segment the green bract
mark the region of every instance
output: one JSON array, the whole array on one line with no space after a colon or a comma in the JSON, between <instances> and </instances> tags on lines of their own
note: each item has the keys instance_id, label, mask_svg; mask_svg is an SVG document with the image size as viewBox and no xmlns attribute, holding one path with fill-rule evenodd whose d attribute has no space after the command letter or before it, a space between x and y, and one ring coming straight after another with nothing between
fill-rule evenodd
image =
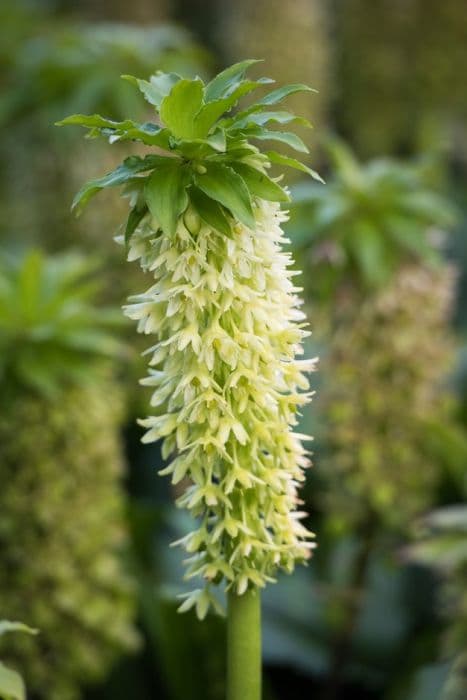
<instances>
[{"instance_id":1,"label":"green bract","mask_svg":"<svg viewBox=\"0 0 467 700\"><path fill-rule=\"evenodd\" d=\"M131 156L115 172L85 185L74 201L78 209L100 188L123 183L132 207L125 232L129 260L137 260L154 279L148 291L131 299L125 310L129 317L138 321L138 332L156 335L156 343L148 350L150 370L143 384L152 387L152 415L141 423L147 430L144 443L162 439L163 457L173 457L163 473L171 476L173 484L184 484L177 505L193 514L197 526L179 542L189 554L187 577L203 577L207 586L188 595L180 610L195 606L201 619L215 600L207 585L222 583L240 595L273 579L278 568L288 571L310 555L312 534L299 522L306 515L298 511L298 486L304 479L303 468L310 464L300 435L292 432L300 407L311 398L305 373L313 369L315 360L295 360L295 355L302 353L301 342L307 333L290 267L291 257L281 249L285 240L281 226L288 216L279 208L289 195L266 171L273 161L318 176L300 162L271 151L263 154L249 139L276 140L306 152L305 144L292 133L268 129L268 125L296 122L294 115L270 109L288 95L308 87L294 84L271 91L258 102L237 113L226 115L242 96L271 81L243 79L245 71L254 61L244 61L225 70L205 86L199 79L189 81L172 74L159 74L147 81L133 79L159 114L162 124L113 123L100 117L72 117L61 123L77 123L89 127L91 136L107 134L111 141L133 138L168 151L170 155L149 154L144 158Z\"/></svg>"},{"instance_id":2,"label":"green bract","mask_svg":"<svg viewBox=\"0 0 467 700\"><path fill-rule=\"evenodd\" d=\"M160 123L137 123L131 120L116 122L98 115L73 115L61 121L58 125L75 124L89 128L89 138L107 136L110 143L127 140L138 141L165 151L169 155L130 156L114 171L85 184L75 197L73 208L80 212L89 199L103 188L121 185L134 194L134 201L126 228L127 241L147 211L159 219L164 233L174 235L177 218L187 207L189 202L198 199L200 191L204 194L203 218L209 223L230 216L254 228L253 197L258 196L269 201L288 201L289 197L285 190L264 172L273 162L303 171L320 180L319 175L300 162L272 151L261 153L258 148L250 143L250 139L273 141L285 144L300 152L309 151L300 138L291 132L268 128L270 124L307 123L302 119L284 111L275 111L275 106L290 94L312 89L302 84L288 85L269 92L258 102L235 114L229 114L241 98L256 89L273 81L267 78L249 80L244 78L246 70L258 61L246 60L225 70L206 85L199 78L188 80L172 73L158 73L148 81L129 76L122 76L135 84L158 114Z\"/></svg>"}]
</instances>

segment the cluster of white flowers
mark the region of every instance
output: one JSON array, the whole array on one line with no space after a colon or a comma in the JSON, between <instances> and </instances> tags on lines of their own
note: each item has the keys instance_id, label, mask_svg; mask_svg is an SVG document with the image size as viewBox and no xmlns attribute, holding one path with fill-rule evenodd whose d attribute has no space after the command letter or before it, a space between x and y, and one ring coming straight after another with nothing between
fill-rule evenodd
<instances>
[{"instance_id":1,"label":"cluster of white flowers","mask_svg":"<svg viewBox=\"0 0 467 700\"><path fill-rule=\"evenodd\" d=\"M298 360L294 357L303 353L301 342L308 333L293 278L290 254L281 249L286 240L280 224L288 217L278 204L257 199L254 204L256 231L234 222L230 238L204 223L191 204L179 220L175 236L163 234L158 222L147 217L130 239L128 260L139 260L143 270L154 274L155 283L143 294L131 298L125 314L138 322L138 332L155 335L158 342L149 349L149 375L141 383L154 388L151 403L155 414L140 422L147 430L143 442L163 439L163 457L172 459L162 474L171 475L172 483L186 485L176 505L188 509L197 522L196 529L178 541L190 555L187 563L187 577L203 577L208 585L191 593L180 609L195 606L201 618L214 600L208 586L223 582L239 594L272 580L277 568L292 572L295 562L309 558L313 535L303 526L297 489L310 462L302 442L307 437L293 432L299 408L312 397L305 373L314 369L315 360Z\"/></svg>"}]
</instances>

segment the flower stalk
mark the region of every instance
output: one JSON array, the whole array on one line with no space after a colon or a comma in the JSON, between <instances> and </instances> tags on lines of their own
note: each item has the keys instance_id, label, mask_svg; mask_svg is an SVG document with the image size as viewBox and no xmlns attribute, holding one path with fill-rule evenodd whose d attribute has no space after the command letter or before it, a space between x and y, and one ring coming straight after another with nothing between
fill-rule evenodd
<instances>
[{"instance_id":1,"label":"flower stalk","mask_svg":"<svg viewBox=\"0 0 467 700\"><path fill-rule=\"evenodd\" d=\"M241 596L233 591L228 594L227 623L227 700L261 700L261 599L259 590L251 589Z\"/></svg>"}]
</instances>

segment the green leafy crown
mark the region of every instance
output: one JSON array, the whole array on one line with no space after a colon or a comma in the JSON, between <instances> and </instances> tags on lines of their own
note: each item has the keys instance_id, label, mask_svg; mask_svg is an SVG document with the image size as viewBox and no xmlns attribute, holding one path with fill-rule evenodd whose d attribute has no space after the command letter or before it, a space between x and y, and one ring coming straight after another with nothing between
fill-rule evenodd
<instances>
[{"instance_id":1,"label":"green leafy crown","mask_svg":"<svg viewBox=\"0 0 467 700\"><path fill-rule=\"evenodd\" d=\"M334 178L323 188L307 183L297 185L293 190L294 203L287 231L296 247L332 252L329 258L333 263L337 279L352 277L360 286L377 287L387 282L393 272L405 262L416 259L435 264L441 257L436 245L436 237L430 237L430 228L437 227L444 231L456 223L457 213L454 206L443 196L436 192L429 182L429 164L421 160L407 163L388 158L377 159L365 164L360 163L347 145L333 137L325 144L333 166Z\"/></svg>"},{"instance_id":2,"label":"green leafy crown","mask_svg":"<svg viewBox=\"0 0 467 700\"><path fill-rule=\"evenodd\" d=\"M123 185L132 196L132 206L126 226L125 237L127 241L145 215L153 216L166 234L173 235L178 219L191 202L206 222L227 235L231 233L231 217L255 229L252 201L254 197L280 202L290 200L287 191L265 173L272 163L297 169L319 180L319 175L298 160L270 150L264 153L250 143L250 139L281 142L302 153L308 152L307 147L295 133L280 130L281 125L296 123L309 126L309 122L286 111L272 111L275 105L294 92L312 90L304 84L291 84L272 90L255 103L232 115L232 110L240 99L257 88L275 82L267 78L251 80L244 77L247 70L257 60L246 60L225 69L206 85L200 78L184 79L173 73L157 73L148 81L129 76L122 76L136 85L156 111L159 123L146 122L140 125L131 120L115 122L98 115L73 115L61 121L58 125L76 124L89 128L89 138L107 136L110 143L127 140L138 141L166 152L126 158L115 170L84 185L74 199L73 208L79 213L93 195L108 187ZM268 128L273 123L280 128Z\"/></svg>"},{"instance_id":3,"label":"green leafy crown","mask_svg":"<svg viewBox=\"0 0 467 700\"><path fill-rule=\"evenodd\" d=\"M80 382L92 379L102 359L122 353L122 345L114 339L110 328L121 323L120 315L116 310L105 308L96 308L95 299L101 285L89 275L95 271L96 264L77 254L65 254L48 258L38 251L31 251L21 258L1 259L0 264L0 383L3 391L11 386L25 386L50 396L65 382Z\"/></svg>"}]
</instances>

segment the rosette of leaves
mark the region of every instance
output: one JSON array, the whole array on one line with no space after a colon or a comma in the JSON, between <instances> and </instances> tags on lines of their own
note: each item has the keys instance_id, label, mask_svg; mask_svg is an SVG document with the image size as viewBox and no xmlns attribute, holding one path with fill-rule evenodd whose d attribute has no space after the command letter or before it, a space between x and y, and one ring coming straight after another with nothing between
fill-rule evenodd
<instances>
[{"instance_id":1,"label":"rosette of leaves","mask_svg":"<svg viewBox=\"0 0 467 700\"><path fill-rule=\"evenodd\" d=\"M308 558L311 545L297 509L297 488L308 460L300 436L291 432L299 407L309 399L304 372L313 368L313 362L293 359L305 334L296 289L290 281L289 256L280 250L284 238L280 224L286 217L279 204L289 201L289 194L268 171L273 163L320 177L298 160L272 149L262 153L253 141L284 144L302 153L308 151L303 141L292 132L270 127L307 122L275 106L287 96L310 88L298 83L274 89L246 108L231 113L240 98L273 81L265 78L248 80L244 72L257 61L247 60L229 67L206 85L198 78L190 81L174 74L157 74L148 81L128 76L159 114L156 123L115 122L100 116L74 115L59 124L76 124L89 128L89 137L105 136L111 143L133 139L160 151L128 158L116 170L85 184L76 197L72 207L79 212L94 194L107 187L123 186L131 207L122 237L128 246L128 257L153 275L155 281L147 292L131 299L126 313L138 322L139 332L156 335L156 344L148 350L151 369L143 383L153 388L153 415L141 423L148 429L144 442L163 439L163 456L173 458L163 473L171 475L174 485L186 480L177 504L194 515L196 527L179 542L189 554L187 577L203 577L206 586L191 593L180 609L195 607L200 618L216 600L208 585L221 583L240 597L272 580L277 569L292 570L295 562Z\"/></svg>"},{"instance_id":2,"label":"rosette of leaves","mask_svg":"<svg viewBox=\"0 0 467 700\"><path fill-rule=\"evenodd\" d=\"M115 326L115 312L97 307L95 267L76 255L63 255L52 259L33 251L19 260L3 261L0 270L0 335L1 359L0 478L2 485L0 521L1 615L25 619L42 633L36 638L10 636L0 653L9 667L21 670L34 697L61 700L80 698L80 686L102 677L118 654L133 648L137 639L131 622L134 610L133 584L125 572L121 558L127 547L123 513L125 499L120 485L122 462L119 432L122 416L121 394L110 373L110 363L121 350L109 330Z\"/></svg>"},{"instance_id":3,"label":"rosette of leaves","mask_svg":"<svg viewBox=\"0 0 467 700\"><path fill-rule=\"evenodd\" d=\"M456 223L457 213L453 205L430 184L431 161L422 160L406 163L390 158L380 158L361 164L346 144L335 137L327 141L326 146L334 176L325 188L307 183L296 185L293 190L294 195L290 222L287 227L295 248L306 257L306 266L313 269L313 275L307 276L313 295L320 295L323 300L331 298L339 288L352 286L367 295L387 284L405 263L420 262L432 265L441 260L439 250L445 232Z\"/></svg>"},{"instance_id":4,"label":"rosette of leaves","mask_svg":"<svg viewBox=\"0 0 467 700\"><path fill-rule=\"evenodd\" d=\"M419 522L417 528L417 541L407 549L407 555L413 561L433 568L440 575L441 587L439 599L441 614L447 624L441 658L452 661L451 669L442 696L442 700L463 700L467 691L467 517L467 506L458 504L445 507L431 513Z\"/></svg>"},{"instance_id":5,"label":"rosette of leaves","mask_svg":"<svg viewBox=\"0 0 467 700\"><path fill-rule=\"evenodd\" d=\"M122 324L117 310L95 306L95 300L102 286L95 277L98 263L75 253L49 257L35 249L22 256L4 256L0 262L0 381L3 387L3 393L33 390L42 395L53 396L66 384L88 382L97 368L101 368L104 362L122 355L122 346L114 337L114 329Z\"/></svg>"}]
</instances>

